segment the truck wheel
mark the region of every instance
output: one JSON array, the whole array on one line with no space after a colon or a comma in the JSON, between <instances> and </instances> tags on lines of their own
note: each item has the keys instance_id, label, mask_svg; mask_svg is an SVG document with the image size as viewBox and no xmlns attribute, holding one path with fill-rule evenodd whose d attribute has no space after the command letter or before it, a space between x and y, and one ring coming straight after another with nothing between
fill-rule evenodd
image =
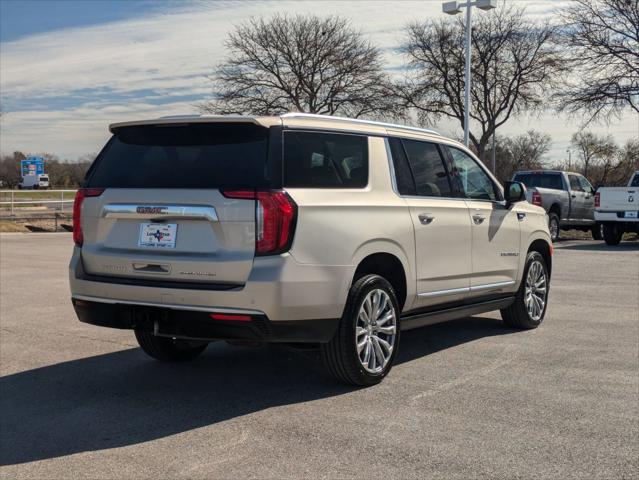
<instances>
[{"instance_id":1,"label":"truck wheel","mask_svg":"<svg viewBox=\"0 0 639 480\"><path fill-rule=\"evenodd\" d=\"M594 240L602 240L603 236L603 224L599 223L597 223L592 227L591 232L592 236Z\"/></svg>"},{"instance_id":2,"label":"truck wheel","mask_svg":"<svg viewBox=\"0 0 639 480\"><path fill-rule=\"evenodd\" d=\"M604 224L603 229L603 236L606 244L612 246L618 245L621 241L623 234L623 230L619 229L617 225L613 224Z\"/></svg>"},{"instance_id":3,"label":"truck wheel","mask_svg":"<svg viewBox=\"0 0 639 480\"><path fill-rule=\"evenodd\" d=\"M154 335L150 332L135 330L135 335L138 342L143 351L150 356L158 360L170 362L192 360L203 352L208 345L208 342L202 342L168 338Z\"/></svg>"},{"instance_id":4,"label":"truck wheel","mask_svg":"<svg viewBox=\"0 0 639 480\"><path fill-rule=\"evenodd\" d=\"M548 215L549 218L548 223L549 230L552 242L559 240L560 234L560 227L559 218L557 214L553 212L549 212Z\"/></svg>"},{"instance_id":5,"label":"truck wheel","mask_svg":"<svg viewBox=\"0 0 639 480\"><path fill-rule=\"evenodd\" d=\"M322 360L329 372L340 381L357 386L369 386L379 383L390 371L399 346L400 332L399 323L400 311L394 290L388 281L379 275L368 274L359 279L351 286L345 308L337 331L331 341L320 346Z\"/></svg>"},{"instance_id":6,"label":"truck wheel","mask_svg":"<svg viewBox=\"0 0 639 480\"><path fill-rule=\"evenodd\" d=\"M525 329L533 329L538 327L544 319L548 300L549 288L549 277L547 267L543 257L538 251L532 251L528 253L521 284L516 296L515 301L508 307L500 311L504 324L512 328Z\"/></svg>"}]
</instances>

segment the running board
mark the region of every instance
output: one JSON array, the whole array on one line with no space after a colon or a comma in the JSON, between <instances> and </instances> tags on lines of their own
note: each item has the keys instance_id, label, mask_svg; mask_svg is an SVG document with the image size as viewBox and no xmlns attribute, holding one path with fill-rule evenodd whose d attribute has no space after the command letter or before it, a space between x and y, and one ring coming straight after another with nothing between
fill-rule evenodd
<instances>
[{"instance_id":1,"label":"running board","mask_svg":"<svg viewBox=\"0 0 639 480\"><path fill-rule=\"evenodd\" d=\"M501 309L508 307L514 302L516 296L510 296L504 298L450 308L426 313L410 314L401 318L401 330L403 331L457 319Z\"/></svg>"}]
</instances>

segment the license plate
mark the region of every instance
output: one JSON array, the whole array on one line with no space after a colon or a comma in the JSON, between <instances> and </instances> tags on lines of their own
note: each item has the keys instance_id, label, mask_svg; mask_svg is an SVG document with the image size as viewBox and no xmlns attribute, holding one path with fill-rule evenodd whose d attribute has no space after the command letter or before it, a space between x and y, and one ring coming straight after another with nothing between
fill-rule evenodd
<instances>
[{"instance_id":1,"label":"license plate","mask_svg":"<svg viewBox=\"0 0 639 480\"><path fill-rule=\"evenodd\" d=\"M639 211L626 211L624 215L625 218L638 218Z\"/></svg>"},{"instance_id":2,"label":"license plate","mask_svg":"<svg viewBox=\"0 0 639 480\"><path fill-rule=\"evenodd\" d=\"M166 248L175 248L177 227L177 224L141 223L140 228L138 246Z\"/></svg>"}]
</instances>

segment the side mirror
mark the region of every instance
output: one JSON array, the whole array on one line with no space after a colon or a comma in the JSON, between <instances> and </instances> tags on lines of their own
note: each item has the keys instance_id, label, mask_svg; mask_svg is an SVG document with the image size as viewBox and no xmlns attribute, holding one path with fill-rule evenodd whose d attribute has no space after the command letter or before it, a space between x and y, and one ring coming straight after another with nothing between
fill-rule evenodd
<instances>
[{"instance_id":1,"label":"side mirror","mask_svg":"<svg viewBox=\"0 0 639 480\"><path fill-rule=\"evenodd\" d=\"M507 206L522 201L526 201L526 188L524 184L520 182L514 181L509 181L504 183L504 193L505 199Z\"/></svg>"}]
</instances>

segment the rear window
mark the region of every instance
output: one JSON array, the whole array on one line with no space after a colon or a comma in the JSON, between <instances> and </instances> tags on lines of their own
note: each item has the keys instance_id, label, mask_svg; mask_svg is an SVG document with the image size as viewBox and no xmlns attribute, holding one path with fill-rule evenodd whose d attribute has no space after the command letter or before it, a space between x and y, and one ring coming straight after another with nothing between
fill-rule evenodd
<instances>
[{"instance_id":1,"label":"rear window","mask_svg":"<svg viewBox=\"0 0 639 480\"><path fill-rule=\"evenodd\" d=\"M116 131L113 137L98 157L89 175L87 185L91 187L118 188L248 188L264 186L268 143L268 129L250 124L185 124L181 125L153 125L122 127Z\"/></svg>"},{"instance_id":2,"label":"rear window","mask_svg":"<svg viewBox=\"0 0 639 480\"><path fill-rule=\"evenodd\" d=\"M364 188L368 182L368 141L366 136L351 135L334 133L306 132L288 131L284 133L284 149L283 162L285 187L314 188Z\"/></svg>"},{"instance_id":3,"label":"rear window","mask_svg":"<svg viewBox=\"0 0 639 480\"><path fill-rule=\"evenodd\" d=\"M639 187L639 174L635 174L632 181L630 186L633 187Z\"/></svg>"},{"instance_id":4,"label":"rear window","mask_svg":"<svg viewBox=\"0 0 639 480\"><path fill-rule=\"evenodd\" d=\"M564 189L562 181L561 175L557 173L522 173L514 176L513 180L521 182L527 187L530 188L536 187L562 190Z\"/></svg>"}]
</instances>

